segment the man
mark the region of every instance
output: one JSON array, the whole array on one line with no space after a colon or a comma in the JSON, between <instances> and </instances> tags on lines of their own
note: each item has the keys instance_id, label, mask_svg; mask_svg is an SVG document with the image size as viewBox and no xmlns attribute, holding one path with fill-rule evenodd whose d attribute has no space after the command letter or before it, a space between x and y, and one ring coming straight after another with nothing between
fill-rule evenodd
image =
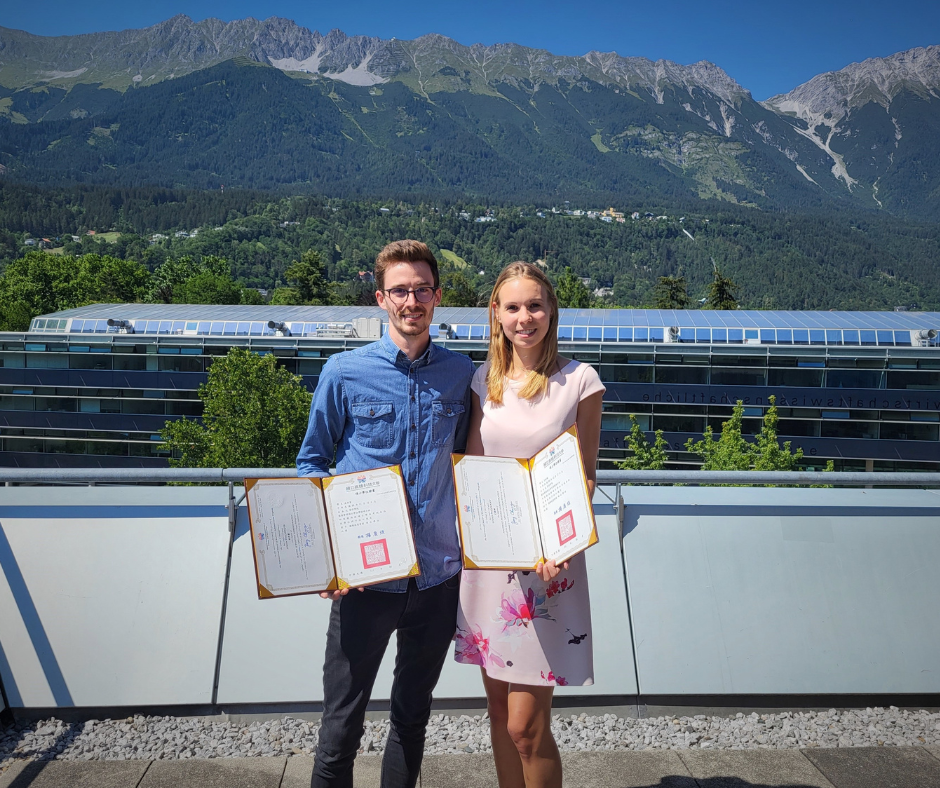
<instances>
[{"instance_id":1,"label":"man","mask_svg":"<svg viewBox=\"0 0 940 788\"><path fill-rule=\"evenodd\" d=\"M469 383L475 367L468 358L430 343L430 328L441 294L437 261L424 243L408 240L391 243L380 252L375 264L376 300L388 315L388 329L380 341L330 357L324 366L312 401L308 429L296 461L300 476L326 476L335 451L337 473L401 464L419 560L420 575L347 593L349 589L321 595L333 599L324 665L324 708L312 781L313 788L351 788L354 759L362 736L365 711L380 663L392 632L397 629L397 653L389 714L391 727L382 766L382 788L414 787L420 770L432 694L454 635L461 563L450 454L465 447L469 412Z\"/></svg>"}]
</instances>

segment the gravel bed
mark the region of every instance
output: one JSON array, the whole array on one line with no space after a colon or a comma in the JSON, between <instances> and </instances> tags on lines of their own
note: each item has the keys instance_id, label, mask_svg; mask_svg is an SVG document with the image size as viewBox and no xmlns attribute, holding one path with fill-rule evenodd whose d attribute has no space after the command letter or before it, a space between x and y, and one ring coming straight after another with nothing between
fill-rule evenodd
<instances>
[{"instance_id":1,"label":"gravel bed","mask_svg":"<svg viewBox=\"0 0 940 788\"><path fill-rule=\"evenodd\" d=\"M608 715L553 716L553 732L562 751L578 751L711 748L725 749L940 745L940 714L891 708L739 715L732 717L705 716L634 719ZM0 772L17 760L94 760L163 759L311 755L315 747L320 724L292 718L240 724L213 718L182 718L137 716L124 719L65 723L54 718L0 729ZM428 754L491 752L487 716L454 716L434 715L428 728L427 749ZM388 720L367 721L360 752L367 754L382 753L388 732Z\"/></svg>"}]
</instances>

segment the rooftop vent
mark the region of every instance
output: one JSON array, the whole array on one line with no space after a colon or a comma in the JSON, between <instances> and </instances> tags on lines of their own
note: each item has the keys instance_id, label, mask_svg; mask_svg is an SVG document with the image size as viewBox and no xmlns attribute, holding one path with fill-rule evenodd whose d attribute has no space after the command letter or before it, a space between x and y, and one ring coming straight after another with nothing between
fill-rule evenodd
<instances>
[{"instance_id":1,"label":"rooftop vent","mask_svg":"<svg viewBox=\"0 0 940 788\"><path fill-rule=\"evenodd\" d=\"M274 330L277 336L291 336L291 332L286 323L278 321L269 320L267 323L267 327Z\"/></svg>"},{"instance_id":2,"label":"rooftop vent","mask_svg":"<svg viewBox=\"0 0 940 788\"><path fill-rule=\"evenodd\" d=\"M132 334L134 333L134 328L130 321L119 319L107 318L107 325L113 328L117 328L119 333Z\"/></svg>"},{"instance_id":3,"label":"rooftop vent","mask_svg":"<svg viewBox=\"0 0 940 788\"><path fill-rule=\"evenodd\" d=\"M930 345L932 340L936 339L937 335L937 331L933 329L921 329L910 331L911 345L915 347L926 347Z\"/></svg>"}]
</instances>

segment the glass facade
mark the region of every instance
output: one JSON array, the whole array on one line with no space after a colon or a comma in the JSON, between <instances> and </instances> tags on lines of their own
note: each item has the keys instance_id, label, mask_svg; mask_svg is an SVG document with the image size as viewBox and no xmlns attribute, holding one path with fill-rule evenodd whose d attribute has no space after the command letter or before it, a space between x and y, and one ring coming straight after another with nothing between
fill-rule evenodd
<instances>
[{"instance_id":1,"label":"glass facade","mask_svg":"<svg viewBox=\"0 0 940 788\"><path fill-rule=\"evenodd\" d=\"M745 405L744 433L756 434L773 395L779 408L779 437L803 449L806 468L823 467L828 459L843 470L940 470L940 349L933 344L912 345L910 329L739 327L695 326L666 341L663 326L593 325L597 310L585 310L579 325L559 328L561 354L594 365L608 388L604 400L600 462L606 468L625 456L631 413L647 432L663 430L673 467L693 467L698 459L683 448L688 438L699 439L707 426L718 432L739 399ZM167 420L201 415L197 390L213 360L237 346L275 355L281 365L313 388L323 364L330 355L371 341L342 335L346 322L293 322L305 334L278 335L259 320L148 320L146 332L121 333L100 319L48 317L34 320L38 333L0 335L0 464L21 466L94 465L166 465L167 459L158 434ZM486 356L485 310L457 310L471 321L442 323L436 341L481 363ZM610 310L636 320L642 310ZM755 323L762 313L746 313Z\"/></svg>"}]
</instances>

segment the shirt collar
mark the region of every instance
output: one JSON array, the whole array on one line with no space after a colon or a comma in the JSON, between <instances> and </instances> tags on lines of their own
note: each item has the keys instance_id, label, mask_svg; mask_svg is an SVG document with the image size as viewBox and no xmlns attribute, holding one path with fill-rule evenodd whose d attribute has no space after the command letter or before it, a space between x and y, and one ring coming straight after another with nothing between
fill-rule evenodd
<instances>
[{"instance_id":1,"label":"shirt collar","mask_svg":"<svg viewBox=\"0 0 940 788\"><path fill-rule=\"evenodd\" d=\"M393 364L398 363L399 357L404 365L411 366L412 364L425 365L430 363L438 349L433 341L430 341L428 347L422 355L412 363L408 357L395 343L390 337L390 333L386 331L379 341L386 356Z\"/></svg>"}]
</instances>

